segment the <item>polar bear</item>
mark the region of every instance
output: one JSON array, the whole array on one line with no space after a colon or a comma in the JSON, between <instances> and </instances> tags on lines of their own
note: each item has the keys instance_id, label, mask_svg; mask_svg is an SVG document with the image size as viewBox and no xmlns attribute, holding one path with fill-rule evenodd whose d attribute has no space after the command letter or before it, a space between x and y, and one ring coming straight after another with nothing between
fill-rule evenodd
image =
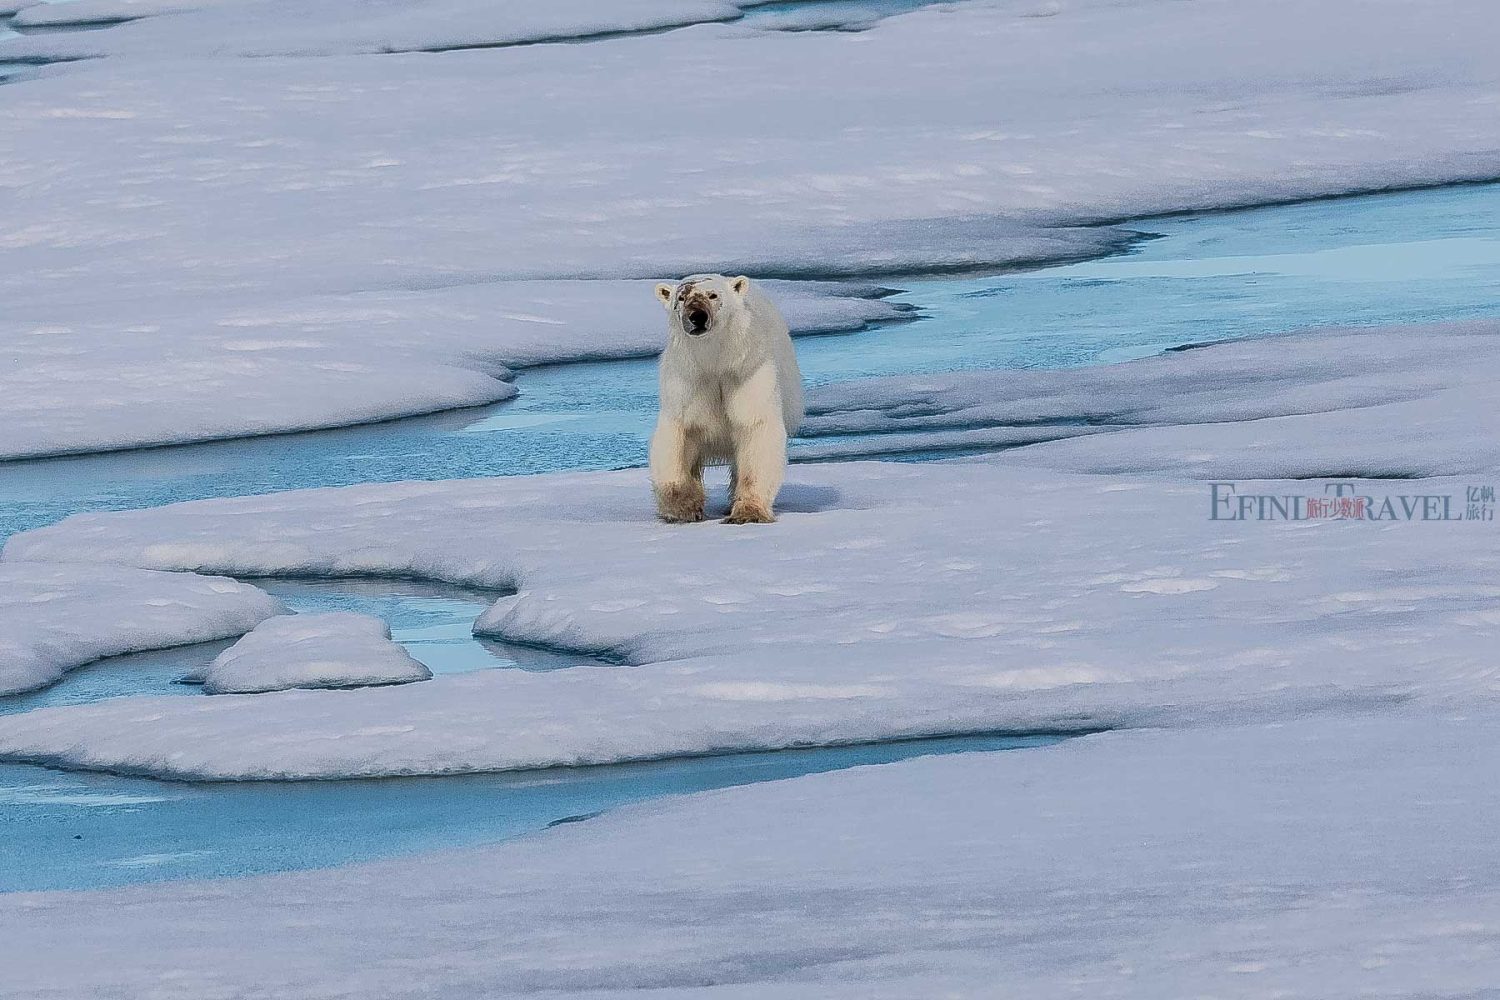
<instances>
[{"instance_id":1,"label":"polar bear","mask_svg":"<svg viewBox=\"0 0 1500 1000\"><path fill-rule=\"evenodd\" d=\"M655 293L669 314L668 343L660 358L660 414L650 447L650 472L660 517L667 522L696 522L704 519L705 493L701 476L706 464L729 463L732 501L726 524L772 523L774 501L784 478L787 440L803 419L801 375L786 322L772 301L745 276L692 275L675 284L657 284Z\"/></svg>"}]
</instances>

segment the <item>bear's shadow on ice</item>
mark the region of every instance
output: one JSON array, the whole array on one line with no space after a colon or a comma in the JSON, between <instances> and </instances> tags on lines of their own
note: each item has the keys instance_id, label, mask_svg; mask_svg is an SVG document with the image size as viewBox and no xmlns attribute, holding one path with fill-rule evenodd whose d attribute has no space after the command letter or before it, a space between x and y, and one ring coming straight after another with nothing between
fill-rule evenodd
<instances>
[{"instance_id":1,"label":"bear's shadow on ice","mask_svg":"<svg viewBox=\"0 0 1500 1000\"><path fill-rule=\"evenodd\" d=\"M837 488L824 485L788 483L781 488L773 508L776 514L809 514L835 510L847 510L864 509L868 504L854 502ZM705 513L709 521L717 521L727 515L730 504L727 484L707 484L708 497ZM633 499L618 514L626 520L656 521L655 512L645 510Z\"/></svg>"},{"instance_id":2,"label":"bear's shadow on ice","mask_svg":"<svg viewBox=\"0 0 1500 1000\"><path fill-rule=\"evenodd\" d=\"M775 510L780 513L817 513L841 507L842 492L834 487L810 484L786 483L778 494L775 504Z\"/></svg>"}]
</instances>

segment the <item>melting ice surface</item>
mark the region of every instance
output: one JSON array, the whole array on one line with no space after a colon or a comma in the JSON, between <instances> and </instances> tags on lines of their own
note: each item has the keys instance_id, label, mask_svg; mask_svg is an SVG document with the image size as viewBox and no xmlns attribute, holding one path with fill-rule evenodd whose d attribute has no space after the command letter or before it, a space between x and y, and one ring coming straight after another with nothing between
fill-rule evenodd
<instances>
[{"instance_id":1,"label":"melting ice surface","mask_svg":"<svg viewBox=\"0 0 1500 1000\"><path fill-rule=\"evenodd\" d=\"M968 736L838 748L752 753L637 764L453 777L345 781L188 784L102 774L65 773L27 765L0 764L0 891L90 888L171 879L234 876L329 866L380 857L495 841L639 800L935 754L1045 746L1058 738L1043 736ZM353 610L385 618L396 640L437 674L480 669L558 669L592 661L584 656L536 650L475 638L470 628L496 594L405 580L256 580L298 612ZM217 642L110 658L73 671L51 688L0 700L0 713L141 694L210 697L176 681L230 644Z\"/></svg>"},{"instance_id":2,"label":"melting ice surface","mask_svg":"<svg viewBox=\"0 0 1500 1000\"><path fill-rule=\"evenodd\" d=\"M179 783L104 774L65 773L27 765L0 764L0 892L92 888L171 879L227 877L311 868L498 840L640 800L936 754L1002 750L1049 745L1059 737L990 735L916 740L861 746L737 754L637 764L433 778L308 782ZM551 670L591 662L587 657L518 647L473 637L472 623L497 594L406 580L256 580L297 612L353 610L385 618L395 639L437 674L496 668ZM176 681L230 644L217 642L110 658L73 671L51 688L0 700L0 713L142 694L210 697Z\"/></svg>"},{"instance_id":3,"label":"melting ice surface","mask_svg":"<svg viewBox=\"0 0 1500 1000\"><path fill-rule=\"evenodd\" d=\"M33 766L0 764L0 891L89 888L168 879L233 876L310 868L502 839L638 800L943 753L1004 750L1049 745L1058 737L989 735L917 740L860 746L740 754L636 764L454 777L315 782L181 784L113 775L64 773ZM385 617L395 639L437 673L493 668L556 669L588 662L587 657L533 650L473 638L473 619L488 607L495 594L402 580L255 581L298 611L353 610ZM42 691L0 700L0 713L138 694L209 697L175 681L229 644L220 642L111 658L69 673L62 682Z\"/></svg>"},{"instance_id":4,"label":"melting ice surface","mask_svg":"<svg viewBox=\"0 0 1500 1000\"><path fill-rule=\"evenodd\" d=\"M994 367L1061 368L1141 357L1179 344L1329 324L1367 325L1500 315L1500 185L1431 190L1140 222L1135 227L1159 235L1126 255L1016 274L891 280L901 299L921 309L921 320L848 335L801 339L798 346L804 374L813 384L880 375ZM19 765L0 766L0 889L80 887L314 867L372 857L487 841L643 798L935 753L1032 746L1048 738L965 738L503 775L351 782L185 785L103 775L72 775ZM519 373L520 398L493 407L346 430L54 460L0 464L0 537L77 512L300 487L641 465L655 406L654 361L560 365ZM548 669L577 661L481 643L468 634L473 620L493 596L414 584L280 581L263 584L298 610L360 609L386 618L396 638L436 672L492 668ZM47 691L0 701L0 712L148 692L207 697L172 681L221 647L206 646L117 658L81 669ZM589 399L609 399L608 409L580 407Z\"/></svg>"},{"instance_id":5,"label":"melting ice surface","mask_svg":"<svg viewBox=\"0 0 1500 1000\"><path fill-rule=\"evenodd\" d=\"M797 347L805 377L814 384L880 375L998 367L1061 368L1136 358L1174 345L1322 325L1370 325L1500 315L1500 185L1479 185L1324 201L1207 215L1141 220L1133 228L1160 235L1125 255L1014 274L887 281L924 318L855 334L801 338ZM80 511L148 506L177 500L375 481L454 478L642 465L656 404L654 359L551 366L519 372L520 397L491 407L344 430L42 461L0 463L0 538ZM606 407L584 407L580 400L609 400Z\"/></svg>"}]
</instances>

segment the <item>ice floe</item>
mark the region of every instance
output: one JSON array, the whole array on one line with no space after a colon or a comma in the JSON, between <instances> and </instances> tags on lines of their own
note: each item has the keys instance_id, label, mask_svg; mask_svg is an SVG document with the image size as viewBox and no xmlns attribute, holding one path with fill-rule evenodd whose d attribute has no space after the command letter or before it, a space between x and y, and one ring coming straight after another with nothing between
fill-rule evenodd
<instances>
[{"instance_id":1,"label":"ice floe","mask_svg":"<svg viewBox=\"0 0 1500 1000\"><path fill-rule=\"evenodd\" d=\"M188 777L316 777L505 769L991 730L1062 730L1288 714L1337 705L1490 698L1493 674L1478 655L1500 627L1493 610L1500 551L1481 543L1494 522L1465 519L1468 494L1494 466L1482 419L1495 324L1312 333L1196 348L1129 365L1056 374L947 376L850 385L827 418L843 430L932 421L1079 415L1164 423L1012 451L992 460L928 465L798 465L783 496L781 523L766 529L664 526L653 519L643 471L360 486L83 515L9 540L6 560L90 561L237 575L416 576L511 591L478 620L475 631L511 641L598 655L628 666L575 668L536 676L496 671L382 691L283 694L227 703L180 699L63 708L0 720L0 753L16 758ZM1394 516L1376 521L1239 520L1209 482L1152 481L1164 452L1137 437L1158 432L1196 469L1261 480L1240 494L1321 501L1332 495L1326 482L1274 481L1299 461L1310 475L1358 476L1365 452L1378 470L1420 473L1445 456L1472 477L1358 481L1337 490L1388 499ZM1057 472L1045 449L1098 448L1087 466L1110 476ZM1033 398L1011 402L990 380L1032 379ZM1431 496L1448 520L1423 519Z\"/></svg>"},{"instance_id":2,"label":"ice floe","mask_svg":"<svg viewBox=\"0 0 1500 1000\"><path fill-rule=\"evenodd\" d=\"M279 616L266 620L213 660L198 679L206 694L258 693L299 688L344 688L408 683L432 678L431 671L391 640L390 627L381 619L353 611Z\"/></svg>"},{"instance_id":3,"label":"ice floe","mask_svg":"<svg viewBox=\"0 0 1500 1000\"><path fill-rule=\"evenodd\" d=\"M187 57L166 37L135 57L98 59L8 91L2 133L6 183L28 191L13 207L4 256L6 301L88 299L128 300L162 285L208 297L245 289L409 287L413 281L576 276L653 277L702 269L817 274L1007 263L1096 252L1101 236L1052 229L1101 219L1495 175L1492 142L1475 117L1495 99L1500 76L1487 46L1491 10L1480 0L1447 0L1421 9L1341 0L1316 7L1088 2L1061 4L1046 18L1009 4L967 3L890 18L862 34L758 32L723 24L585 45L314 59ZM196 14L147 19L106 31L12 40L17 58L98 54L65 46L111 46L236 10L257 23L227 38L192 29L211 45L246 45L257 33L310 30L308 13L290 20L261 16L271 5L234 2ZM392 7L358 3L329 30L352 38ZM541 17L532 6L469 4L486 17ZM584 4L602 18L619 4ZM1361 32L1342 30L1358 14Z\"/></svg>"},{"instance_id":4,"label":"ice floe","mask_svg":"<svg viewBox=\"0 0 1500 1000\"><path fill-rule=\"evenodd\" d=\"M717 523L683 529L654 522L643 471L369 486L187 504L120 514L85 515L11 539L5 558L97 561L234 574L407 575L513 590L478 621L476 631L518 642L599 654L626 664L529 675L497 670L386 690L269 694L246 700L135 699L0 718L0 754L15 759L196 778L320 777L506 769L980 731L1070 730L1287 716L1342 706L1473 703L1493 698L1493 671L1479 653L1496 639L1497 549L1482 544L1494 522L1218 520L1210 484L1077 475L983 463L865 464L795 466L778 525L753 531ZM1357 482L1359 492L1445 496L1460 518L1468 480L1429 479L1405 483ZM1263 482L1243 492L1323 499L1324 483Z\"/></svg>"},{"instance_id":5,"label":"ice floe","mask_svg":"<svg viewBox=\"0 0 1500 1000\"><path fill-rule=\"evenodd\" d=\"M854 381L813 389L801 434L815 439L793 453L803 459L979 448L1006 449L992 461L1092 473L1158 473L1204 479L1345 477L1412 478L1500 472L1500 441L1493 432L1493 415L1500 406L1500 322L1480 322L1307 332L1200 346L1126 363L1064 371L989 370Z\"/></svg>"},{"instance_id":6,"label":"ice floe","mask_svg":"<svg viewBox=\"0 0 1500 1000\"><path fill-rule=\"evenodd\" d=\"M501 398L511 390L485 375L506 353L448 339L445 321L419 325L407 346L320 335L316 296L351 314L348 298L536 278L654 278L711 269L770 277L854 276L1085 257L1123 246L1130 233L1078 224L1136 215L1494 175L1493 135L1479 124L1500 93L1500 68L1489 55L1490 6L1471 0L1426 4L1217 5L1058 3L1043 11L979 2L914 11L857 34L764 32L725 23L580 45L521 46L497 51L247 58L224 55L284 36L333 53L368 44L393 17L413 32L442 29L453 44L487 44L508 32L635 25L712 15L718 3L662 4L335 4L278 18L279 4L228 0L205 10L147 18L104 30L23 37L6 42L9 58L38 60L115 52L6 87L0 159L8 229L0 245L1 342L25 360L1 393L11 457L366 421ZM219 320L284 312L281 328L246 335L235 358L216 347ZM76 387L73 416L37 405L36 385ZM591 339L596 350L630 336L606 317ZM189 345L181 364L163 365L157 336ZM206 31L214 18L241 19L244 30ZM496 317L494 347L503 348L508 322Z\"/></svg>"},{"instance_id":7,"label":"ice floe","mask_svg":"<svg viewBox=\"0 0 1500 1000\"><path fill-rule=\"evenodd\" d=\"M997 982L1014 995L1139 1000L1184 996L1322 998L1347 995L1479 995L1500 977L1494 927L1500 919L1500 882L1492 857L1500 800L1490 775L1500 739L1492 713L1458 719L1395 711L1372 717L1324 717L1275 725L1106 733L1039 750L929 758L670 799L617 811L501 845L324 871L220 883L176 883L128 890L0 895L0 932L8 943L7 990L14 997L151 995L163 999L229 995L408 997L413 968L430 993L610 997L843 998L994 997Z\"/></svg>"},{"instance_id":8,"label":"ice floe","mask_svg":"<svg viewBox=\"0 0 1500 1000\"><path fill-rule=\"evenodd\" d=\"M512 397L511 367L561 361L655 354L665 337L661 312L647 281L536 281L305 298L168 312L157 309L72 323L0 321L0 337L20 363L0 375L0 459L115 449L337 426L494 402ZM797 334L854 330L867 323L901 318L905 314L866 286L771 282L770 286Z\"/></svg>"},{"instance_id":9,"label":"ice floe","mask_svg":"<svg viewBox=\"0 0 1500 1000\"><path fill-rule=\"evenodd\" d=\"M67 670L107 656L232 637L245 633L265 619L286 612L280 602L252 586L224 578L145 571L110 565L76 565L6 562L0 565L0 695L14 694L52 684Z\"/></svg>"},{"instance_id":10,"label":"ice floe","mask_svg":"<svg viewBox=\"0 0 1500 1000\"><path fill-rule=\"evenodd\" d=\"M11 22L19 28L55 28L114 25L146 17L197 9L213 4L216 0L67 0L67 2L45 2L24 4Z\"/></svg>"},{"instance_id":11,"label":"ice floe","mask_svg":"<svg viewBox=\"0 0 1500 1000\"><path fill-rule=\"evenodd\" d=\"M26 8L15 20L21 26L113 24L169 13L192 13L89 39L57 40L53 46L76 58L109 55L151 55L162 59L189 56L302 56L444 50L530 44L662 29L741 17L741 8L724 0L553 0L545 4L494 3L489 0L426 0L420 3L360 0L324 0L312 7L292 0L71 0Z\"/></svg>"}]
</instances>

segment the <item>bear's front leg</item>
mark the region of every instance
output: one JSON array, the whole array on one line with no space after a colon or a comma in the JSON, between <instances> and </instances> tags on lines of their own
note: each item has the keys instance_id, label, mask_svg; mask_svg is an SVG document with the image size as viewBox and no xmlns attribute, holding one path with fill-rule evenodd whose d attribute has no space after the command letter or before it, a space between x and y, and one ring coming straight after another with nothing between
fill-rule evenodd
<instances>
[{"instance_id":1,"label":"bear's front leg","mask_svg":"<svg viewBox=\"0 0 1500 1000\"><path fill-rule=\"evenodd\" d=\"M726 401L734 445L732 492L732 505L725 524L770 523L774 521L773 505L785 474L787 437L783 423L774 370L768 365L758 371Z\"/></svg>"},{"instance_id":2,"label":"bear's front leg","mask_svg":"<svg viewBox=\"0 0 1500 1000\"><path fill-rule=\"evenodd\" d=\"M703 521L706 498L702 482L702 461L694 441L680 422L664 417L659 421L651 442L649 463L653 488L660 518L670 523L690 523Z\"/></svg>"}]
</instances>

